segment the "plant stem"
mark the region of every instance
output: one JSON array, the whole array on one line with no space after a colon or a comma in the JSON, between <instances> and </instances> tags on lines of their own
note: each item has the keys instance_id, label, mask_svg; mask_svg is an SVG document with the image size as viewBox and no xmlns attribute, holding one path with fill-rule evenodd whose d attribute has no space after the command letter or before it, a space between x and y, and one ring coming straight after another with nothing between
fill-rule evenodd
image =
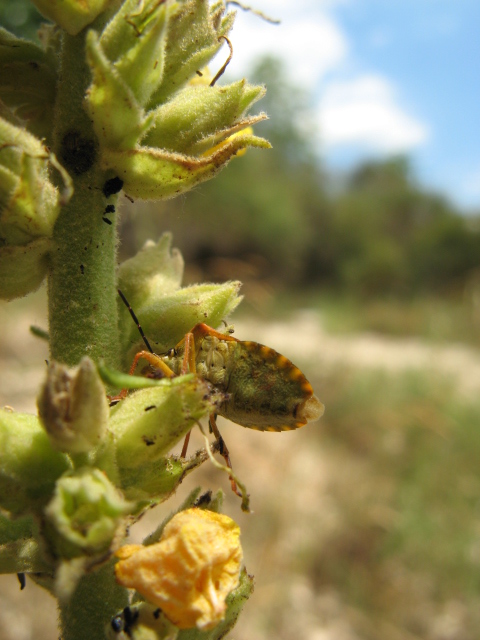
<instances>
[{"instance_id":1,"label":"plant stem","mask_svg":"<svg viewBox=\"0 0 480 640\"><path fill-rule=\"evenodd\" d=\"M62 640L105 640L105 627L116 613L128 605L128 591L120 586L112 579L114 573L113 566L113 560L101 568L82 577L71 599L66 603L59 603Z\"/></svg>"},{"instance_id":2,"label":"plant stem","mask_svg":"<svg viewBox=\"0 0 480 640\"><path fill-rule=\"evenodd\" d=\"M87 29L76 36L64 35L55 108L54 151L73 179L74 193L70 201L61 210L56 223L53 237L55 245L51 255L48 289L50 346L51 358L69 365L76 365L86 354L96 361L102 359L112 367L116 367L119 360L119 343L117 309L117 294L115 284L116 252L116 213L105 214L106 205L116 205L116 196L105 197L102 188L107 178L114 177L105 173L98 163L98 143L91 122L84 109L84 96L90 82L90 73L85 56L85 37ZM105 640L105 627L112 616L128 604L126 590L116 585L112 563L82 577L73 595L67 603L59 601L63 640Z\"/></svg>"},{"instance_id":3,"label":"plant stem","mask_svg":"<svg viewBox=\"0 0 480 640\"><path fill-rule=\"evenodd\" d=\"M54 150L60 161L69 172L74 182L74 196L61 210L54 229L55 248L52 252L48 287L51 358L69 365L76 365L86 354L96 361L102 359L111 366L116 367L119 359L119 346L117 318L117 295L115 285L116 247L116 213L104 215L106 204L116 204L116 196L106 198L101 190L108 177L98 164L98 144L91 122L84 109L83 100L90 81L90 73L85 56L85 30L76 36L64 35L55 108Z\"/></svg>"}]
</instances>

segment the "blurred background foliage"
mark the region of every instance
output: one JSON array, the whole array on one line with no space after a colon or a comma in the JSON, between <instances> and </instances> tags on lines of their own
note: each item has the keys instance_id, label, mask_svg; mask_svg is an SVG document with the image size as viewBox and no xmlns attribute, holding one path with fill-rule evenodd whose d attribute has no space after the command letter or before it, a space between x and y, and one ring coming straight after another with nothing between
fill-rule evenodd
<instances>
[{"instance_id":1,"label":"blurred background foliage","mask_svg":"<svg viewBox=\"0 0 480 640\"><path fill-rule=\"evenodd\" d=\"M253 150L231 164L219 177L174 200L158 203L127 203L122 212L122 255L132 255L148 237L158 237L163 230L173 230L175 243L182 251L190 270L186 276L191 280L243 279L248 300L256 310L267 314L296 308L299 294L313 306L322 306L336 315L332 307L350 306L358 321L351 329L371 329L394 333L414 333L448 339L456 338L477 343L480 316L480 214L466 217L441 194L429 191L419 183L407 156L365 162L347 175L332 175L315 154L308 95L290 85L279 60L263 59L248 76L251 81L267 84L267 96L259 105L271 118L257 129L272 142L273 150L264 153ZM424 299L435 300L434 307L447 300L448 311L455 314L439 332L437 312L430 304L431 318L425 308ZM399 304L409 319L396 322ZM389 319L386 306L394 310ZM463 321L457 322L460 307ZM339 322L340 330L349 325Z\"/></svg>"},{"instance_id":2,"label":"blurred background foliage","mask_svg":"<svg viewBox=\"0 0 480 640\"><path fill-rule=\"evenodd\" d=\"M367 297L389 294L405 296L432 291L447 295L462 290L479 267L480 245L480 218L466 218L441 195L429 192L418 183L407 156L367 162L342 179L328 175L313 151L314 134L309 125L308 97L286 82L281 62L265 58L248 76L252 81L266 84L268 91L260 106L271 119L257 128L272 142L273 150L266 153L252 151L234 163L216 179L200 186L185 196L160 204L143 205L142 209L161 209L162 216L152 217L148 230L136 219L136 234L125 233L124 249L132 251L141 237L159 233L162 228L173 228L175 239L189 262L197 263L208 271L208 259L221 257L255 262L255 258L262 260L262 274L280 281L283 287L327 288L354 292Z\"/></svg>"}]
</instances>

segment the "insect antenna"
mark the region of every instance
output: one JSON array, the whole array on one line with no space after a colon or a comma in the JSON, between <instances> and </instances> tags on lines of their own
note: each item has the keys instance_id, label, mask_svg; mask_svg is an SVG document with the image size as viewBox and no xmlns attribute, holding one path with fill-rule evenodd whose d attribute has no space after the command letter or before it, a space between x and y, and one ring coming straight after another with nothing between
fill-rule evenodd
<instances>
[{"instance_id":1,"label":"insect antenna","mask_svg":"<svg viewBox=\"0 0 480 640\"><path fill-rule=\"evenodd\" d=\"M138 319L136 315L131 306L124 295L120 289L117 289L118 293L129 312L138 329L141 336L146 346L150 353L154 353L154 352L149 343L146 337Z\"/></svg>"}]
</instances>

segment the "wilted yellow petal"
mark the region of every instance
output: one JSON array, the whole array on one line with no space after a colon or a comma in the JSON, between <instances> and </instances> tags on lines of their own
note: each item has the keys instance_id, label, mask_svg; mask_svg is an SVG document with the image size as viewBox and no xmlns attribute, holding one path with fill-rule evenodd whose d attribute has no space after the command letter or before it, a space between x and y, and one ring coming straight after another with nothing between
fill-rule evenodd
<instances>
[{"instance_id":1,"label":"wilted yellow petal","mask_svg":"<svg viewBox=\"0 0 480 640\"><path fill-rule=\"evenodd\" d=\"M234 133L230 136L218 144L213 147L202 154L205 157L213 154L217 151L231 142L235 138L244 135L253 135L253 128L250 126ZM248 147L241 148L236 154L237 157L240 157L246 153Z\"/></svg>"},{"instance_id":2,"label":"wilted yellow petal","mask_svg":"<svg viewBox=\"0 0 480 640\"><path fill-rule=\"evenodd\" d=\"M203 630L213 628L224 618L226 609L225 600L229 593L238 586L242 551L239 540L240 530L237 524L227 516L195 507L176 514L166 526L159 542L149 546L127 545L116 553L122 558L115 567L116 581L126 587L135 589L148 600L160 607L168 618L181 629L197 627Z\"/></svg>"}]
</instances>

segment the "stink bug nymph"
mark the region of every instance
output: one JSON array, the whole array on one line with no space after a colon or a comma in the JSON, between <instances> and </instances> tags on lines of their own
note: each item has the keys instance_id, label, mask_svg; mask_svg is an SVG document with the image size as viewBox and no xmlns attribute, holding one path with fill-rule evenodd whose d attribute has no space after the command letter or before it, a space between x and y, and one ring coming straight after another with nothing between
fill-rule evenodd
<instances>
[{"instance_id":1,"label":"stink bug nymph","mask_svg":"<svg viewBox=\"0 0 480 640\"><path fill-rule=\"evenodd\" d=\"M313 393L312 387L300 369L284 356L273 349L255 342L238 340L231 335L220 333L205 324L200 323L196 325L176 347L160 358L176 375L180 374L185 360L195 362L191 369L225 394L225 399L217 413L244 427L266 431L280 431L296 429L310 421L318 419L323 413L324 406ZM195 355L194 359L188 354L189 348Z\"/></svg>"},{"instance_id":2,"label":"stink bug nymph","mask_svg":"<svg viewBox=\"0 0 480 640\"><path fill-rule=\"evenodd\" d=\"M325 407L314 394L311 385L300 369L287 358L271 348L255 342L238 340L228 333L221 333L203 323L196 324L176 346L165 353L157 355L152 350L136 316L120 290L120 296L128 308L148 349L137 353L130 369L130 375L134 372L139 360L144 359L150 364L150 377L171 377L194 371L224 394L224 400L217 410L218 414L244 427L265 431L280 431L293 430L321 417ZM210 415L210 427L221 444L220 451L231 469L229 453L215 423L215 415ZM185 458L188 442L187 435L181 455ZM231 486L235 489L234 481Z\"/></svg>"}]
</instances>

